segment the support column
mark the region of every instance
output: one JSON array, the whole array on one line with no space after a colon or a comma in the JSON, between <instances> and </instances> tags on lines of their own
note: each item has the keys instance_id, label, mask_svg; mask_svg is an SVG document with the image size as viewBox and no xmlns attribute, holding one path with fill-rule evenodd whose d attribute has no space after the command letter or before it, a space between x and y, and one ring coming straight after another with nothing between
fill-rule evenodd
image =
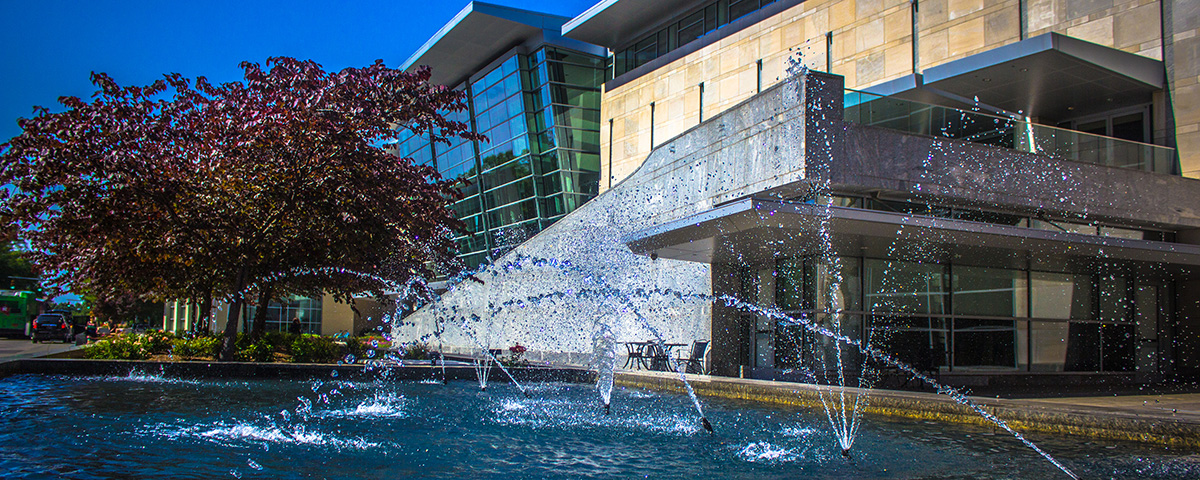
<instances>
[{"instance_id":1,"label":"support column","mask_svg":"<svg viewBox=\"0 0 1200 480\"><path fill-rule=\"evenodd\" d=\"M1189 376L1200 375L1200 279L1193 278L1176 282L1176 308L1174 338L1174 358L1166 361L1173 361L1173 370L1179 374ZM1176 235L1178 243L1195 244L1200 244L1200 229L1180 232Z\"/></svg>"},{"instance_id":2,"label":"support column","mask_svg":"<svg viewBox=\"0 0 1200 480\"><path fill-rule=\"evenodd\" d=\"M712 336L710 372L715 375L738 377L742 366L748 368L748 349L750 340L749 333L750 325L743 319L748 318L738 309L727 306L720 301L713 304L711 330ZM715 295L728 295L740 298L742 289L741 281L738 269L735 265L725 264L713 264L711 270L711 280L712 290Z\"/></svg>"}]
</instances>

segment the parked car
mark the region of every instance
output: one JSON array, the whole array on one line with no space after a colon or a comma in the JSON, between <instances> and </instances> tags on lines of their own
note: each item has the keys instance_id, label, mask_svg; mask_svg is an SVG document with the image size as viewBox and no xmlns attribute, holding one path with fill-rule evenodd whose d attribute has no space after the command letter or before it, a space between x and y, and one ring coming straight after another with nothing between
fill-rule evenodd
<instances>
[{"instance_id":1,"label":"parked car","mask_svg":"<svg viewBox=\"0 0 1200 480\"><path fill-rule=\"evenodd\" d=\"M54 309L43 312L46 314L58 314L63 316L70 324L70 330L69 337L72 339L78 335L87 331L89 318L84 315L74 315L74 311L63 309ZM89 337L93 336L93 332L88 333Z\"/></svg>"},{"instance_id":2,"label":"parked car","mask_svg":"<svg viewBox=\"0 0 1200 480\"><path fill-rule=\"evenodd\" d=\"M72 321L67 317L59 313L45 313L37 316L33 322L31 330L31 337L33 342L36 343L46 340L58 339L65 343L69 342L71 338L73 328Z\"/></svg>"}]
</instances>

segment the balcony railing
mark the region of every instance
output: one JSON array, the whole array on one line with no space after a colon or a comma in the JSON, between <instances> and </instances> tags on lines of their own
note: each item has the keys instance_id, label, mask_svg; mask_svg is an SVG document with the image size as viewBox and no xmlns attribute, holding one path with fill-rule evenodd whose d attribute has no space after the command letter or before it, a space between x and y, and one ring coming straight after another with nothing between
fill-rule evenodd
<instances>
[{"instance_id":1,"label":"balcony railing","mask_svg":"<svg viewBox=\"0 0 1200 480\"><path fill-rule=\"evenodd\" d=\"M1045 155L1058 159L1168 174L1175 174L1175 150L1171 148L1036 124L1011 118L900 99L847 89L844 96L845 120L852 123L997 146Z\"/></svg>"}]
</instances>

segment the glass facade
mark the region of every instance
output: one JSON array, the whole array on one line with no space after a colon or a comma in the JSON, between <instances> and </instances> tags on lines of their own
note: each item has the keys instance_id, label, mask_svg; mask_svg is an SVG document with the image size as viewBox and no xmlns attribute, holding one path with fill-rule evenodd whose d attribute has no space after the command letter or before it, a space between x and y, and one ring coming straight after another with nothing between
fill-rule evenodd
<instances>
[{"instance_id":1,"label":"glass facade","mask_svg":"<svg viewBox=\"0 0 1200 480\"><path fill-rule=\"evenodd\" d=\"M287 302L282 304L275 302L269 304L267 311L265 332L288 332L292 318L297 318L301 321L301 333L321 334L322 310L322 300L318 298L313 298L293 296ZM258 306L246 306L243 319L254 320ZM248 329L250 325L249 321L243 323L243 328Z\"/></svg>"},{"instance_id":2,"label":"glass facade","mask_svg":"<svg viewBox=\"0 0 1200 480\"><path fill-rule=\"evenodd\" d=\"M743 296L773 282L776 305L790 315L809 317L829 326L831 317L837 314L844 333L854 338L864 338L906 362L926 371L1122 372L1163 373L1158 357L1169 313L1168 283L1128 276L1035 271L937 263L921 263L873 258L841 257L834 263L810 256L782 259L775 263L769 282L757 274L763 267L745 267L741 275ZM806 363L815 340L800 328L755 324L755 335L770 334L751 348L758 352L773 351L773 358L765 359L753 354L746 360L759 367L793 368ZM829 281L841 278L836 300L830 298ZM830 263L841 269L835 277Z\"/></svg>"},{"instance_id":3,"label":"glass facade","mask_svg":"<svg viewBox=\"0 0 1200 480\"><path fill-rule=\"evenodd\" d=\"M604 58L556 47L545 46L529 54L514 54L491 70L459 87L468 94L470 111L449 113L447 117L468 123L474 131L488 137L486 141L453 140L450 145L436 144L407 132L397 142L397 153L436 166L443 178L461 181L463 197L452 206L456 216L466 224L466 230L455 237L460 256L467 268L473 268L512 249L599 193L599 127L600 87L604 80Z\"/></svg>"}]
</instances>

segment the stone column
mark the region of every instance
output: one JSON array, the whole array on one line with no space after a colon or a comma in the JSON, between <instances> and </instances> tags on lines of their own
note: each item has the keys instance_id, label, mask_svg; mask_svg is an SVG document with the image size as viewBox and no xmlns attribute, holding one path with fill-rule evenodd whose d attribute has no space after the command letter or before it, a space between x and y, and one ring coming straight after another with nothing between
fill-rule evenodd
<instances>
[{"instance_id":1,"label":"stone column","mask_svg":"<svg viewBox=\"0 0 1200 480\"><path fill-rule=\"evenodd\" d=\"M1200 279L1193 278L1176 282L1176 307L1173 336L1174 346L1172 358L1162 359L1173 364L1174 370L1177 374L1193 376L1200 375ZM1177 233L1177 242L1187 244L1200 244L1200 229L1195 229Z\"/></svg>"},{"instance_id":2,"label":"stone column","mask_svg":"<svg viewBox=\"0 0 1200 480\"><path fill-rule=\"evenodd\" d=\"M739 367L748 366L749 326L744 320L743 312L735 308L727 306L722 302L715 302L712 309L710 371L714 375L735 377L739 375ZM715 295L728 295L740 298L742 289L738 266L730 264L713 264L711 269L712 281L712 290Z\"/></svg>"}]
</instances>

